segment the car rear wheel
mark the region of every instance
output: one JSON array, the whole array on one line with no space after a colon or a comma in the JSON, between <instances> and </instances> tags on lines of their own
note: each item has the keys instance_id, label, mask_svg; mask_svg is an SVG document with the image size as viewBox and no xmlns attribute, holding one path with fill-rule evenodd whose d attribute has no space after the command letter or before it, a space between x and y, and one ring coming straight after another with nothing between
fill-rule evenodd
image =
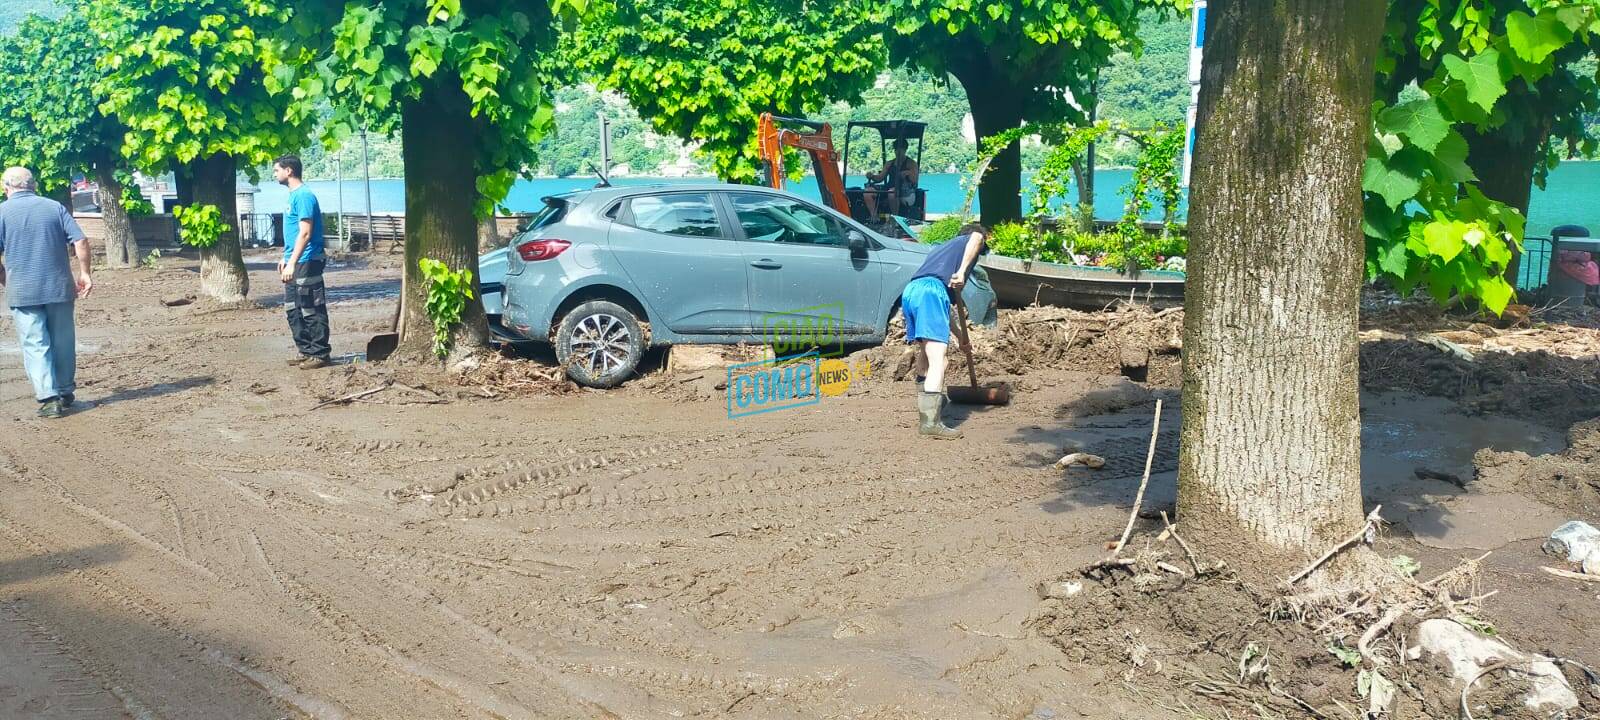
<instances>
[{"instance_id":1,"label":"car rear wheel","mask_svg":"<svg viewBox=\"0 0 1600 720\"><path fill-rule=\"evenodd\" d=\"M643 355L645 338L636 316L626 308L610 301L594 300L579 305L561 319L555 342L557 360L566 368L567 375L576 382L587 387L608 388L617 386L634 373Z\"/></svg>"}]
</instances>

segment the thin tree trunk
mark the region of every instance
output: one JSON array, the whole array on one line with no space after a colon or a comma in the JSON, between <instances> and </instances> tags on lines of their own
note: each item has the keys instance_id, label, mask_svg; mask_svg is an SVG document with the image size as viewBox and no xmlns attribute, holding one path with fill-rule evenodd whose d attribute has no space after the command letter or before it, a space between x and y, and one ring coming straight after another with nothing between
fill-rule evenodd
<instances>
[{"instance_id":1,"label":"thin tree trunk","mask_svg":"<svg viewBox=\"0 0 1600 720\"><path fill-rule=\"evenodd\" d=\"M1078 198L1075 216L1078 221L1079 230L1084 233L1092 233L1094 228L1094 203L1092 181L1093 166L1089 165L1083 160L1073 162L1072 166Z\"/></svg>"},{"instance_id":2,"label":"thin tree trunk","mask_svg":"<svg viewBox=\"0 0 1600 720\"><path fill-rule=\"evenodd\" d=\"M480 253L487 252L500 246L501 241L496 220L492 215L478 221L478 248Z\"/></svg>"},{"instance_id":3,"label":"thin tree trunk","mask_svg":"<svg viewBox=\"0 0 1600 720\"><path fill-rule=\"evenodd\" d=\"M1005 83L998 73L993 72L980 61L961 65L955 74L967 92L980 156L983 151L985 139L1004 131L1019 127L1023 119L1023 94ZM991 226L1003 222L1020 220L1022 216L1021 191L1021 142L1013 144L993 160L979 187L978 196L982 221Z\"/></svg>"},{"instance_id":4,"label":"thin tree trunk","mask_svg":"<svg viewBox=\"0 0 1600 720\"><path fill-rule=\"evenodd\" d=\"M1484 135L1469 128L1464 132L1469 148L1468 163L1479 177L1478 188L1488 198L1502 202L1516 209L1526 217L1529 209L1534 171L1540 160L1539 149L1549 135L1548 123L1541 127L1504 126ZM1507 268L1506 279L1514 285L1519 272L1521 253L1516 253Z\"/></svg>"},{"instance_id":5,"label":"thin tree trunk","mask_svg":"<svg viewBox=\"0 0 1600 720\"><path fill-rule=\"evenodd\" d=\"M243 301L249 293L249 279L243 260L239 241L237 203L237 160L231 155L219 153L209 157L196 160L190 166L193 182L193 200L195 205L212 205L218 207L223 221L228 228L213 246L200 249L201 263L201 294L225 303Z\"/></svg>"},{"instance_id":6,"label":"thin tree trunk","mask_svg":"<svg viewBox=\"0 0 1600 720\"><path fill-rule=\"evenodd\" d=\"M1360 526L1362 518L1357 370L1357 310L1363 267L1361 172L1374 82L1374 62L1385 14L1384 0L1211 0L1198 122L1186 304L1179 509L1185 528L1229 539L1228 551L1245 557L1302 557L1322 550Z\"/></svg>"},{"instance_id":7,"label":"thin tree trunk","mask_svg":"<svg viewBox=\"0 0 1600 720\"><path fill-rule=\"evenodd\" d=\"M442 73L426 84L420 98L406 101L402 109L402 135L405 170L406 221L405 265L399 353L406 358L432 357L433 324L426 314L427 284L417 264L422 257L440 260L452 270L471 269L474 279L474 297L467 302L461 324L454 334L454 355L488 347L488 331L478 285L478 222L474 215L478 129L470 113L470 103L457 78Z\"/></svg>"},{"instance_id":8,"label":"thin tree trunk","mask_svg":"<svg viewBox=\"0 0 1600 720\"><path fill-rule=\"evenodd\" d=\"M138 261L137 245L130 219L122 204L124 190L116 176L114 164L108 152L97 159L95 168L99 190L98 197L105 233L104 246L106 265L112 268L127 268L135 266Z\"/></svg>"}]
</instances>

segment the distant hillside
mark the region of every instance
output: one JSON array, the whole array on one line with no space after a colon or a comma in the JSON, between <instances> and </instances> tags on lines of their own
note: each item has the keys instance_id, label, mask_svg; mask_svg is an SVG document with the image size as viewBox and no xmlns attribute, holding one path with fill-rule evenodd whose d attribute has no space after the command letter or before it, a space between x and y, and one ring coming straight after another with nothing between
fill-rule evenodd
<instances>
[{"instance_id":1,"label":"distant hillside","mask_svg":"<svg viewBox=\"0 0 1600 720\"><path fill-rule=\"evenodd\" d=\"M54 16L58 15L62 11L54 0L0 0L0 34L6 34L12 32L21 21L30 14L36 13Z\"/></svg>"}]
</instances>

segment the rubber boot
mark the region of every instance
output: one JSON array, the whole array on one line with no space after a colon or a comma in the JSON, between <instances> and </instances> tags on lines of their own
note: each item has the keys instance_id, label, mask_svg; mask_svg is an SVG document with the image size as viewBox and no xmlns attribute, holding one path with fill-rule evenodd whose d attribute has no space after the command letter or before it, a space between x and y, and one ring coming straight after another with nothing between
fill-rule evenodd
<instances>
[{"instance_id":1,"label":"rubber boot","mask_svg":"<svg viewBox=\"0 0 1600 720\"><path fill-rule=\"evenodd\" d=\"M920 421L918 432L922 435L942 439L959 439L963 434L958 430L947 427L942 422L941 417L944 398L941 393L932 393L924 391L919 394L918 403Z\"/></svg>"}]
</instances>

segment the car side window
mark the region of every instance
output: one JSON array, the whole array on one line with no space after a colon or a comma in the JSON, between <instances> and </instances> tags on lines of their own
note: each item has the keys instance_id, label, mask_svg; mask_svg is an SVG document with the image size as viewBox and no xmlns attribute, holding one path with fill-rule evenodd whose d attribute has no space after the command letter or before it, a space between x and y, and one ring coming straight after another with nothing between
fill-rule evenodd
<instances>
[{"instance_id":1,"label":"car side window","mask_svg":"<svg viewBox=\"0 0 1600 720\"><path fill-rule=\"evenodd\" d=\"M722 238L722 229L709 195L701 193L676 193L672 194L637 196L627 200L618 214L618 222L652 232L670 235L706 238Z\"/></svg>"},{"instance_id":2,"label":"car side window","mask_svg":"<svg viewBox=\"0 0 1600 720\"><path fill-rule=\"evenodd\" d=\"M747 238L752 241L835 246L847 245L842 225L824 210L794 199L761 193L731 193L729 196L737 218Z\"/></svg>"}]
</instances>

